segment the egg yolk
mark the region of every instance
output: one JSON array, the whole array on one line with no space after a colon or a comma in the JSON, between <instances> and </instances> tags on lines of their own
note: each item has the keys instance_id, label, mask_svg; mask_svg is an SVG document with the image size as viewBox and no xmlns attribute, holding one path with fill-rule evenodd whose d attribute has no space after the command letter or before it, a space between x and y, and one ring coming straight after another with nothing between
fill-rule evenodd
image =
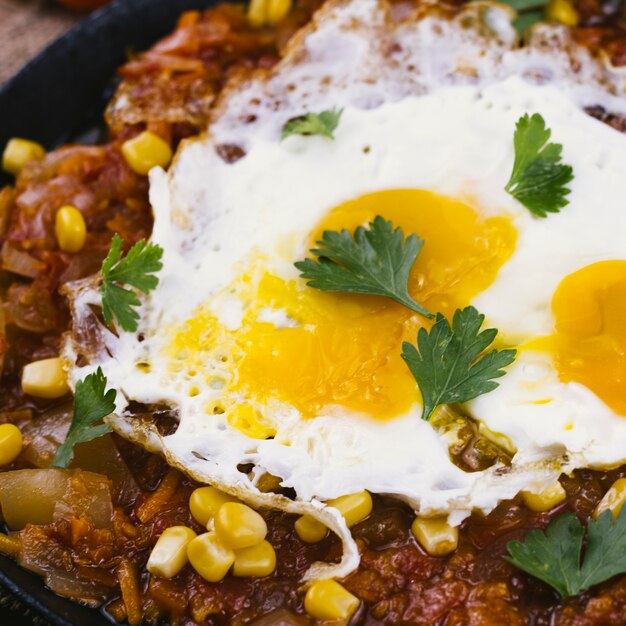
<instances>
[{"instance_id":1,"label":"egg yolk","mask_svg":"<svg viewBox=\"0 0 626 626\"><path fill-rule=\"evenodd\" d=\"M626 261L616 260L594 263L571 274L561 281L553 297L552 308L555 319L555 333L551 340L556 366L562 382L577 382L589 388L612 409L619 414L626 415Z\"/></svg>"},{"instance_id":2,"label":"egg yolk","mask_svg":"<svg viewBox=\"0 0 626 626\"><path fill-rule=\"evenodd\" d=\"M337 407L383 419L404 414L419 400L419 390L400 354L403 339L415 343L418 328L430 321L385 297L324 292L305 286L304 281L286 280L265 272L256 278L251 273L240 280L248 286L246 313L240 329L228 331L203 315L189 322L176 340L195 352L203 345L227 344L232 376L225 389L226 393L255 405L277 400L295 407L306 417L333 414ZM400 189L372 193L340 205L329 212L310 236L307 247L314 247L324 230L348 229L352 234L358 226L367 226L378 214L402 229L406 238L414 232L425 242L409 277L409 295L429 310L451 317L456 308L466 306L474 296L491 284L500 267L514 251L516 232L507 217L482 218L466 204L422 190ZM265 320L267 310L280 312L286 320L281 325Z\"/></svg>"}]
</instances>

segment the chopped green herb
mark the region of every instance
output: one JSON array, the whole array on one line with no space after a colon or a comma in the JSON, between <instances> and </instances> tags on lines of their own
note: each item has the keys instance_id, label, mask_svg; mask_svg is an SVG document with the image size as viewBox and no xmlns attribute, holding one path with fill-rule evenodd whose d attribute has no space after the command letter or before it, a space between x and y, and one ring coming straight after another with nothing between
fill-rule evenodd
<instances>
[{"instance_id":1,"label":"chopped green herb","mask_svg":"<svg viewBox=\"0 0 626 626\"><path fill-rule=\"evenodd\" d=\"M74 456L74 445L90 441L111 432L111 427L107 424L94 425L113 412L115 408L116 391L111 389L105 393L107 381L100 367L96 372L88 375L76 384L72 421L64 443L58 448L50 466L64 468L68 467Z\"/></svg>"},{"instance_id":2,"label":"chopped green herb","mask_svg":"<svg viewBox=\"0 0 626 626\"><path fill-rule=\"evenodd\" d=\"M548 4L548 0L500 0L501 3L509 6L518 12L522 12L542 8Z\"/></svg>"},{"instance_id":3,"label":"chopped green herb","mask_svg":"<svg viewBox=\"0 0 626 626\"><path fill-rule=\"evenodd\" d=\"M571 191L566 186L573 178L573 167L561 163L562 145L548 142L552 134L541 115L536 113L531 116L526 114L518 120L514 137L515 159L512 173L505 190L523 204L536 216L546 217L548 212L557 212L569 203L566 197Z\"/></svg>"},{"instance_id":4,"label":"chopped green herb","mask_svg":"<svg viewBox=\"0 0 626 626\"><path fill-rule=\"evenodd\" d=\"M438 405L465 402L495 389L498 385L493 379L505 375L503 368L513 363L516 353L514 349L500 350L494 349L488 353L482 354L493 342L497 334L497 329L489 329L479 332L485 317L472 306L455 312L451 326L445 317L439 313L434 324L429 331L424 328L419 329L417 337L417 347L408 342L404 342L402 356L416 380L423 399L422 419L428 420Z\"/></svg>"},{"instance_id":5,"label":"chopped green herb","mask_svg":"<svg viewBox=\"0 0 626 626\"><path fill-rule=\"evenodd\" d=\"M520 36L524 36L526 32L530 27L544 19L544 10L549 0L500 0L500 3L507 5L516 11L518 14L513 23ZM471 0L474 1L481 1L479 0Z\"/></svg>"},{"instance_id":6,"label":"chopped green herb","mask_svg":"<svg viewBox=\"0 0 626 626\"><path fill-rule=\"evenodd\" d=\"M335 139L333 133L339 122L344 109L332 109L316 113L307 113L306 115L287 121L283 127L282 131L281 140L293 135L320 135L331 139Z\"/></svg>"},{"instance_id":7,"label":"chopped green herb","mask_svg":"<svg viewBox=\"0 0 626 626\"><path fill-rule=\"evenodd\" d=\"M137 321L140 317L134 308L140 305L140 301L135 292L120 285L129 285L145 294L156 287L159 279L153 274L162 268L161 258L164 250L159 246L152 244L146 244L145 240L141 240L132 247L124 259L122 256L122 240L116 233L113 238L111 248L102 265L101 272L103 279L101 286L102 303L104 320L108 325L113 318L123 330L133 332L137 330Z\"/></svg>"},{"instance_id":8,"label":"chopped green herb","mask_svg":"<svg viewBox=\"0 0 626 626\"><path fill-rule=\"evenodd\" d=\"M412 299L408 292L409 273L424 243L414 233L405 239L402 228L394 228L391 222L377 216L369 225L369 229L358 227L352 237L348 230L336 231L324 231L321 241L316 242L320 247L309 251L320 258L316 260L309 258L294 264L310 287L325 291L384 296L390 298L431 319L434 315Z\"/></svg>"},{"instance_id":9,"label":"chopped green herb","mask_svg":"<svg viewBox=\"0 0 626 626\"><path fill-rule=\"evenodd\" d=\"M520 36L523 37L530 28L544 19L544 14L543 10L533 10L520 13L513 22L513 24Z\"/></svg>"},{"instance_id":10,"label":"chopped green herb","mask_svg":"<svg viewBox=\"0 0 626 626\"><path fill-rule=\"evenodd\" d=\"M505 559L520 569L550 585L564 598L573 596L615 576L626 572L626 507L623 507L614 523L611 510L606 510L595 520L591 519L588 524L586 548L581 562L584 528L575 514L567 512L552 520L544 532L534 529L529 532L523 542L513 541L507 544L509 556Z\"/></svg>"}]
</instances>

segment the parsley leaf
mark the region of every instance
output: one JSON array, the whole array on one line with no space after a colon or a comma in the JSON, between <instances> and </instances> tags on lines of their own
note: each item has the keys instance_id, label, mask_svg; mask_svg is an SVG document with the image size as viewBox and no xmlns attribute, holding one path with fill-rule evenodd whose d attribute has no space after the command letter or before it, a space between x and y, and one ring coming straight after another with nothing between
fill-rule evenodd
<instances>
[{"instance_id":1,"label":"parsley leaf","mask_svg":"<svg viewBox=\"0 0 626 626\"><path fill-rule=\"evenodd\" d=\"M562 144L548 143L551 135L551 130L546 128L545 122L541 115L535 113L530 118L527 113L518 120L514 137L515 159L512 173L505 190L523 204L536 216L546 217L548 212L557 212L569 203L566 196L571 192L565 185L573 180L573 167L561 163Z\"/></svg>"},{"instance_id":2,"label":"parsley leaf","mask_svg":"<svg viewBox=\"0 0 626 626\"><path fill-rule=\"evenodd\" d=\"M114 318L123 330L132 332L137 330L137 322L139 316L133 307L140 306L140 301L135 292L120 286L120 283L130 285L145 294L156 287L159 279L153 274L162 268L161 258L164 250L159 246L154 244L146 244L145 240L141 240L132 247L124 259L122 256L122 239L116 233L112 240L111 248L102 265L101 272L103 279L101 286L102 303L104 320L108 325Z\"/></svg>"},{"instance_id":3,"label":"parsley leaf","mask_svg":"<svg viewBox=\"0 0 626 626\"><path fill-rule=\"evenodd\" d=\"M611 510L604 511L596 520L590 519L587 529L587 544L581 566L581 553L584 531L582 525L574 513L564 513L550 523L544 532L534 529L529 532L523 542L513 541L506 544L510 556L504 558L520 569L552 586L564 598L573 596L613 577L618 574L626 573L626 507L623 507L614 523Z\"/></svg>"},{"instance_id":4,"label":"parsley leaf","mask_svg":"<svg viewBox=\"0 0 626 626\"><path fill-rule=\"evenodd\" d=\"M533 10L520 13L513 22L513 24L519 35L523 37L530 28L544 19L544 14L543 10Z\"/></svg>"},{"instance_id":5,"label":"parsley leaf","mask_svg":"<svg viewBox=\"0 0 626 626\"><path fill-rule=\"evenodd\" d=\"M332 109L316 113L307 113L306 115L287 121L284 125L282 131L281 140L293 135L320 135L334 140L333 132L337 127L344 109Z\"/></svg>"},{"instance_id":6,"label":"parsley leaf","mask_svg":"<svg viewBox=\"0 0 626 626\"><path fill-rule=\"evenodd\" d=\"M417 348L409 342L404 342L402 356L416 380L422 395L423 403L422 419L428 420L438 405L467 401L494 389L499 385L491 379L504 376L503 368L512 363L515 357L516 351L512 349L502 350L493 350L486 354L481 354L494 340L497 334L497 329L489 329L479 332L485 317L474 308L470 306L462 310L456 309L451 326L445 317L439 313L430 331L420 327L417 337Z\"/></svg>"},{"instance_id":7,"label":"parsley leaf","mask_svg":"<svg viewBox=\"0 0 626 626\"><path fill-rule=\"evenodd\" d=\"M513 24L520 36L523 36L530 27L544 19L544 9L548 3L548 0L500 0L501 3L507 5L513 9L518 13L517 17L514 19ZM474 2L481 0L472 0Z\"/></svg>"},{"instance_id":8,"label":"parsley leaf","mask_svg":"<svg viewBox=\"0 0 626 626\"><path fill-rule=\"evenodd\" d=\"M581 591L607 580L620 573L626 573L626 507L622 507L617 518L613 523L612 511L607 510L600 514L596 520L590 520L587 529L587 544L579 583Z\"/></svg>"},{"instance_id":9,"label":"parsley leaf","mask_svg":"<svg viewBox=\"0 0 626 626\"><path fill-rule=\"evenodd\" d=\"M516 11L521 12L540 8L546 6L549 0L502 0L502 3L508 5Z\"/></svg>"},{"instance_id":10,"label":"parsley leaf","mask_svg":"<svg viewBox=\"0 0 626 626\"><path fill-rule=\"evenodd\" d=\"M95 373L90 374L76 384L72 421L64 443L58 448L50 467L56 467L67 468L74 456L74 448L76 444L87 442L113 431L108 424L94 425L99 421L113 412L115 408L116 391L111 389L105 393L107 381L100 367Z\"/></svg>"},{"instance_id":11,"label":"parsley leaf","mask_svg":"<svg viewBox=\"0 0 626 626\"><path fill-rule=\"evenodd\" d=\"M520 569L536 577L550 585L563 597L574 595L578 592L578 584L577 579L579 575L580 557L583 535L583 528L578 519L573 513L565 513L552 521L548 526L545 533L537 529L531 530L527 535L524 542L512 541L507 544L507 550L511 556L504 558Z\"/></svg>"},{"instance_id":12,"label":"parsley leaf","mask_svg":"<svg viewBox=\"0 0 626 626\"><path fill-rule=\"evenodd\" d=\"M321 241L316 242L320 247L309 251L318 256L318 260L309 258L294 264L310 287L325 291L386 296L398 302L414 311L429 318L435 317L428 310L414 301L408 293L408 281L410 271L424 243L414 233L405 239L402 229L398 227L394 229L392 223L378 216L369 224L369 230L361 226L356 229L353 239L348 230L336 231L324 231Z\"/></svg>"}]
</instances>

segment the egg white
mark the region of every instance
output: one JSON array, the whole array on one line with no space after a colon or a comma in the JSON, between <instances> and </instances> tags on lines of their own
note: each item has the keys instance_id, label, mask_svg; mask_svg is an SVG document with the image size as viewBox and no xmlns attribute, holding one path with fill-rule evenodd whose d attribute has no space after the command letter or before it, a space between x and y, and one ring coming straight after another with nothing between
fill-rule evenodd
<instances>
[{"instance_id":1,"label":"egg white","mask_svg":"<svg viewBox=\"0 0 626 626\"><path fill-rule=\"evenodd\" d=\"M324 508L320 501L363 489L398 496L421 513L447 513L455 524L475 510L487 512L522 489L539 490L575 466L611 464L626 459L625 422L584 387L559 382L549 355L523 351L495 391L469 403L471 414L493 431L507 435L517 450L511 467L467 473L451 463L446 445L430 424L421 420L418 401L408 413L387 421L340 411L303 421L296 408L276 401L270 410L275 438L256 440L231 427L225 417L204 412L208 402L220 398L221 386L206 383L206 371L228 377L227 367L216 354L201 374L172 369L163 355L174 327L193 317L195 309L208 303L222 323L233 330L240 325L247 303L226 289L244 269L255 251L262 250L272 273L290 280L298 277L292 262L305 257L310 232L330 208L368 192L397 188L425 189L466 202L481 216L510 216L519 235L515 251L492 285L474 300L477 307L511 344L552 331L550 300L557 285L566 274L597 260L626 257L626 217L620 202L626 195L626 138L583 112L585 105L601 105L612 111L626 113L625 103L615 95L619 80L566 39L565 30L546 28L535 33L536 45L517 50L509 11L479 4L452 18L430 12L391 22L384 2L356 0L326 5L311 28L297 37L284 60L271 72L236 84L225 95L206 136L183 145L170 172L151 172L151 199L156 219L152 240L164 248L164 266L158 288L145 299L139 332L114 334L101 330L105 349L85 367L72 368L74 381L101 365L110 385L120 390L115 428L162 451L170 462L200 480L215 483L255 502L316 514ZM513 165L513 130L520 115L540 111L575 171L569 205L559 214L538 220L504 190ZM345 108L334 141L314 136L279 140L282 124L295 116L334 107ZM173 435L147 434L124 413L130 400L175 407L181 422ZM325 519L342 537L348 557L324 574L345 575L358 563L356 549L342 520L331 512ZM283 486L295 489L297 506L258 491L254 483L264 470L281 478ZM85 316L96 295L84 288L74 301L75 317ZM229 164L219 154L222 145L237 145L246 155ZM291 323L280 311L267 310L264 318L279 326ZM555 402L538 406L533 395L549 393ZM252 476L239 471L240 464L254 464Z\"/></svg>"}]
</instances>

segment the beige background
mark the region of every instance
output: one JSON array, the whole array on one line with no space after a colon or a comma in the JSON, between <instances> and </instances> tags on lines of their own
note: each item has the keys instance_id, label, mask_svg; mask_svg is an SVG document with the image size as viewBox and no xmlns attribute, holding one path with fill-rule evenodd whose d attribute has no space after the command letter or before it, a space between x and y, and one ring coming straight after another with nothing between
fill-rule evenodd
<instances>
[{"instance_id":1,"label":"beige background","mask_svg":"<svg viewBox=\"0 0 626 626\"><path fill-rule=\"evenodd\" d=\"M4 83L12 75L29 59L66 30L82 16L60 7L51 0L0 0L0 84Z\"/></svg>"}]
</instances>

